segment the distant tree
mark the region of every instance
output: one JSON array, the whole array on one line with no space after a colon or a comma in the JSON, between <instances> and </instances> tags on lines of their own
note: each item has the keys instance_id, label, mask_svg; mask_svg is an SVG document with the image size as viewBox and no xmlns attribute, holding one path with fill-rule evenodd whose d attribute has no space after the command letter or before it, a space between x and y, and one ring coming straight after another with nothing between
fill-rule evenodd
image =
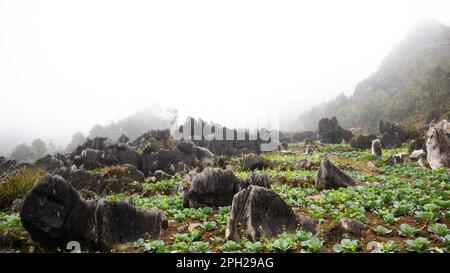
<instances>
[{"instance_id":1,"label":"distant tree","mask_svg":"<svg viewBox=\"0 0 450 273\"><path fill-rule=\"evenodd\" d=\"M34 139L31 145L31 149L33 154L33 158L36 159L37 159L43 156L47 153L47 146L45 142L41 139Z\"/></svg>"},{"instance_id":2,"label":"distant tree","mask_svg":"<svg viewBox=\"0 0 450 273\"><path fill-rule=\"evenodd\" d=\"M26 143L22 143L22 144L16 146L10 156L11 159L14 159L20 162L21 161L30 161L33 156L33 154L32 150L30 146L26 145Z\"/></svg>"},{"instance_id":3,"label":"distant tree","mask_svg":"<svg viewBox=\"0 0 450 273\"><path fill-rule=\"evenodd\" d=\"M77 132L72 135L72 139L71 141L66 147L65 151L69 153L73 152L76 148L79 145L83 144L86 140L86 138L82 132ZM100 126L99 124L98 126Z\"/></svg>"}]
</instances>

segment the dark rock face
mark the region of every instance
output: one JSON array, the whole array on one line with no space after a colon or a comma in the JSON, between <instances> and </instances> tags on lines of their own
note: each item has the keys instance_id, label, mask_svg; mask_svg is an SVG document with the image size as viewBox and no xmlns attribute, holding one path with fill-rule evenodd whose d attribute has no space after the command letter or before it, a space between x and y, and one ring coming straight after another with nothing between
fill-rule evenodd
<instances>
[{"instance_id":1,"label":"dark rock face","mask_svg":"<svg viewBox=\"0 0 450 273\"><path fill-rule=\"evenodd\" d=\"M202 147L196 146L193 142L187 141L183 141L178 143L176 150L160 149L150 149L145 148L142 157L142 162L144 173L154 172L160 170L170 174L173 174L176 170L175 166L179 165L181 163L191 166L203 166L201 167L212 166L214 163L214 155L208 150Z\"/></svg>"},{"instance_id":2,"label":"dark rock face","mask_svg":"<svg viewBox=\"0 0 450 273\"><path fill-rule=\"evenodd\" d=\"M253 154L249 154L244 156L243 164L243 168L241 168L245 171L251 170L262 169L267 166L266 165L266 164L262 157L258 155Z\"/></svg>"},{"instance_id":3,"label":"dark rock face","mask_svg":"<svg viewBox=\"0 0 450 273\"><path fill-rule=\"evenodd\" d=\"M227 206L231 205L234 195L239 190L240 182L231 170L212 169L208 167L194 177L190 189L184 192L183 201L184 207L192 207L196 208L201 207L214 207Z\"/></svg>"},{"instance_id":4,"label":"dark rock face","mask_svg":"<svg viewBox=\"0 0 450 273\"><path fill-rule=\"evenodd\" d=\"M124 134L123 134L116 140L120 143L127 143L129 142L129 138Z\"/></svg>"},{"instance_id":5,"label":"dark rock face","mask_svg":"<svg viewBox=\"0 0 450 273\"><path fill-rule=\"evenodd\" d=\"M246 189L241 191L234 196L231 211L226 230L226 238L229 240L239 241L244 236L248 235L254 241L259 240L262 236L273 237L285 231L292 231L296 229L298 224L298 219L294 212L284 201L281 197L272 190L257 186L251 186ZM303 217L306 229L312 222L306 221Z\"/></svg>"},{"instance_id":6,"label":"dark rock face","mask_svg":"<svg viewBox=\"0 0 450 273\"><path fill-rule=\"evenodd\" d=\"M128 203L123 202L109 203L103 199L96 201L87 201L82 198L76 189L59 176L46 175L37 182L24 199L23 206L20 212L21 220L24 227L30 234L33 240L48 248L65 247L69 241L78 241L84 249L108 249L118 244L136 240L149 234L154 238L159 238L167 224L167 219L161 211L148 212L135 207Z\"/></svg>"},{"instance_id":7,"label":"dark rock face","mask_svg":"<svg viewBox=\"0 0 450 273\"><path fill-rule=\"evenodd\" d=\"M0 177L5 175L7 173L17 164L16 160L6 160L3 156L0 161Z\"/></svg>"},{"instance_id":8,"label":"dark rock face","mask_svg":"<svg viewBox=\"0 0 450 273\"><path fill-rule=\"evenodd\" d=\"M446 167L449 168L450 166L450 123L446 120L441 120L441 121L431 126L430 127L427 133L426 147L427 151L427 158L428 162L432 169L437 169Z\"/></svg>"},{"instance_id":9,"label":"dark rock face","mask_svg":"<svg viewBox=\"0 0 450 273\"><path fill-rule=\"evenodd\" d=\"M381 139L382 147L386 149L394 149L399 147L403 144L402 143L406 141L406 135L403 131L397 124L390 122L381 120L379 126L379 130L382 135Z\"/></svg>"},{"instance_id":10,"label":"dark rock face","mask_svg":"<svg viewBox=\"0 0 450 273\"><path fill-rule=\"evenodd\" d=\"M413 139L408 145L408 155L411 155L412 152L416 150L422 150L426 153L427 152L426 147L426 139L423 137L418 137L420 138Z\"/></svg>"},{"instance_id":11,"label":"dark rock face","mask_svg":"<svg viewBox=\"0 0 450 273\"><path fill-rule=\"evenodd\" d=\"M41 168L42 168L48 171L52 171L60 167L62 167L64 166L64 162L60 160L55 158L49 154L47 154L47 155L39 159L37 159L35 163L36 167Z\"/></svg>"},{"instance_id":12,"label":"dark rock face","mask_svg":"<svg viewBox=\"0 0 450 273\"><path fill-rule=\"evenodd\" d=\"M371 152L372 155L378 158L380 158L382 155L381 141L378 139L376 139L372 141L372 145Z\"/></svg>"},{"instance_id":13,"label":"dark rock face","mask_svg":"<svg viewBox=\"0 0 450 273\"><path fill-rule=\"evenodd\" d=\"M164 148L170 138L170 131L169 129L165 129L163 130L152 130L143 134L131 142L131 146L136 147L145 147L145 145L149 144L151 140L153 140L158 143L160 143Z\"/></svg>"},{"instance_id":14,"label":"dark rock face","mask_svg":"<svg viewBox=\"0 0 450 273\"><path fill-rule=\"evenodd\" d=\"M154 174L155 178L155 182L156 181L166 180L172 178L172 176L160 170L156 170Z\"/></svg>"},{"instance_id":15,"label":"dark rock face","mask_svg":"<svg viewBox=\"0 0 450 273\"><path fill-rule=\"evenodd\" d=\"M338 123L336 117L331 118L333 119L323 118L319 121L318 128L318 133L320 141L324 143L339 144L343 141L348 142L353 136L351 132L342 128Z\"/></svg>"},{"instance_id":16,"label":"dark rock face","mask_svg":"<svg viewBox=\"0 0 450 273\"><path fill-rule=\"evenodd\" d=\"M101 167L101 162L102 152L99 150L95 150L93 149L89 148L84 150L81 153L82 166L87 169L93 169Z\"/></svg>"},{"instance_id":17,"label":"dark rock face","mask_svg":"<svg viewBox=\"0 0 450 273\"><path fill-rule=\"evenodd\" d=\"M248 176L241 184L241 189L244 189L250 186L251 185L258 186L270 189L270 183L268 174L264 174L260 175L260 174L254 172L250 172L248 175Z\"/></svg>"},{"instance_id":18,"label":"dark rock face","mask_svg":"<svg viewBox=\"0 0 450 273\"><path fill-rule=\"evenodd\" d=\"M140 157L128 144L124 143L119 143L111 143L106 146L103 151L102 158L102 165L109 166L119 164L128 164L133 165L140 168Z\"/></svg>"},{"instance_id":19,"label":"dark rock face","mask_svg":"<svg viewBox=\"0 0 450 273\"><path fill-rule=\"evenodd\" d=\"M117 166L107 170L105 174L82 170L73 170L66 168L62 168L56 171L55 173L61 176L65 179L77 190L85 190L90 191L96 194L118 193L127 191L129 189L129 185L135 181L140 182L144 182L144 174L138 170L134 165L125 165L121 166Z\"/></svg>"},{"instance_id":20,"label":"dark rock face","mask_svg":"<svg viewBox=\"0 0 450 273\"><path fill-rule=\"evenodd\" d=\"M328 157L325 156L322 160L316 179L315 186L317 190L332 189L336 189L340 187L356 186L357 184L351 177L346 174L340 169L329 161Z\"/></svg>"},{"instance_id":21,"label":"dark rock face","mask_svg":"<svg viewBox=\"0 0 450 273\"><path fill-rule=\"evenodd\" d=\"M337 224L333 226L328 230L324 232L320 235L325 241L330 242L338 242L345 238L348 239L357 239L362 238L367 227L367 226L361 222L357 220L346 218L340 220Z\"/></svg>"},{"instance_id":22,"label":"dark rock face","mask_svg":"<svg viewBox=\"0 0 450 273\"><path fill-rule=\"evenodd\" d=\"M353 148L360 149L370 149L372 145L372 141L378 138L375 136L377 135L371 134L367 135L359 135L352 138L349 143Z\"/></svg>"}]
</instances>

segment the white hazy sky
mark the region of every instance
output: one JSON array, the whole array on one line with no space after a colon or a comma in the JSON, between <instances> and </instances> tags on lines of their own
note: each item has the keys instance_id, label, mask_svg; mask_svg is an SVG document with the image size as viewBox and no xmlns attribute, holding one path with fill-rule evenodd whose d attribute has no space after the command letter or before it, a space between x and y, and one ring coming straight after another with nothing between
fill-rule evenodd
<instances>
[{"instance_id":1,"label":"white hazy sky","mask_svg":"<svg viewBox=\"0 0 450 273\"><path fill-rule=\"evenodd\" d=\"M87 132L94 123L107 124L155 103L179 108L181 112L233 126L240 126L253 117L249 113L260 112L269 105L279 105L281 118L290 117L295 118L300 113L343 92L351 94L356 83L375 71L383 58L414 24L429 17L450 25L450 1L445 0L309 1L266 1L262 0L192 1L146 1L80 0L74 1L0 0L0 141L13 137L17 143L37 137L62 141L78 130Z\"/></svg>"}]
</instances>

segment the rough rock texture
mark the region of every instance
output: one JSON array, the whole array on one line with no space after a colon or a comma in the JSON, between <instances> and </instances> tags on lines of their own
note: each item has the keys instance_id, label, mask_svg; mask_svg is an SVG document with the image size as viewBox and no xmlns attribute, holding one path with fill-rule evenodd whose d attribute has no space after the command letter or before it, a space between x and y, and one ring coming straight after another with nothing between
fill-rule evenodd
<instances>
[{"instance_id":1,"label":"rough rock texture","mask_svg":"<svg viewBox=\"0 0 450 273\"><path fill-rule=\"evenodd\" d=\"M386 163L386 165L391 166L398 164L403 164L407 162L408 162L408 157L406 153L399 153L401 154L396 154L389 157Z\"/></svg>"},{"instance_id":2,"label":"rough rock texture","mask_svg":"<svg viewBox=\"0 0 450 273\"><path fill-rule=\"evenodd\" d=\"M318 133L320 141L324 143L338 144L345 140L347 143L353 136L351 132L342 128L338 123L336 117L331 118L333 119L323 118L319 121L318 128Z\"/></svg>"},{"instance_id":3,"label":"rough rock texture","mask_svg":"<svg viewBox=\"0 0 450 273\"><path fill-rule=\"evenodd\" d=\"M35 163L36 167L46 169L44 170L51 171L58 169L56 168L62 167L64 166L64 162L58 159L57 159L49 154L47 154L47 155L39 159L37 159Z\"/></svg>"},{"instance_id":4,"label":"rough rock texture","mask_svg":"<svg viewBox=\"0 0 450 273\"><path fill-rule=\"evenodd\" d=\"M380 158L382 155L381 141L378 139L376 139L372 141L371 154L375 157Z\"/></svg>"},{"instance_id":5,"label":"rough rock texture","mask_svg":"<svg viewBox=\"0 0 450 273\"><path fill-rule=\"evenodd\" d=\"M360 149L370 149L372 145L372 141L378 138L377 137L377 136L373 134L368 134L370 135L359 135L352 138L349 143L353 148Z\"/></svg>"},{"instance_id":6,"label":"rough rock texture","mask_svg":"<svg viewBox=\"0 0 450 273\"><path fill-rule=\"evenodd\" d=\"M421 150L414 150L411 154L410 152L409 158L414 160L424 157L426 158L427 154L423 149L419 149Z\"/></svg>"},{"instance_id":7,"label":"rough rock texture","mask_svg":"<svg viewBox=\"0 0 450 273\"><path fill-rule=\"evenodd\" d=\"M192 207L196 208L201 207L212 207L227 206L231 205L234 195L239 190L240 182L231 170L224 170L208 167L194 177L190 189L184 192L183 199L183 203L184 207Z\"/></svg>"},{"instance_id":8,"label":"rough rock texture","mask_svg":"<svg viewBox=\"0 0 450 273\"><path fill-rule=\"evenodd\" d=\"M427 152L426 147L426 140L424 137L421 137L411 140L409 144L408 145L408 155L411 155L412 152L416 150L422 150L426 153Z\"/></svg>"},{"instance_id":9,"label":"rough rock texture","mask_svg":"<svg viewBox=\"0 0 450 273\"><path fill-rule=\"evenodd\" d=\"M307 145L305 151L305 153L303 154L307 155L311 154L314 150L312 146L311 145Z\"/></svg>"},{"instance_id":10,"label":"rough rock texture","mask_svg":"<svg viewBox=\"0 0 450 273\"><path fill-rule=\"evenodd\" d=\"M426 147L427 149L427 160L430 165L432 169L437 169L445 167L450 168L450 123L446 120L442 120L436 124L431 126L427 133Z\"/></svg>"},{"instance_id":11,"label":"rough rock texture","mask_svg":"<svg viewBox=\"0 0 450 273\"><path fill-rule=\"evenodd\" d=\"M154 175L155 177L155 181L158 181L170 179L172 178L172 176L160 170L156 170L158 171L155 171Z\"/></svg>"},{"instance_id":12,"label":"rough rock texture","mask_svg":"<svg viewBox=\"0 0 450 273\"><path fill-rule=\"evenodd\" d=\"M120 143L127 143L129 142L129 138L124 134L123 134L116 140Z\"/></svg>"},{"instance_id":13,"label":"rough rock texture","mask_svg":"<svg viewBox=\"0 0 450 273\"><path fill-rule=\"evenodd\" d=\"M340 242L343 238L352 239L357 239L362 238L367 227L366 225L359 221L353 219L345 218L340 220L337 224L333 226L329 229L320 234L320 237L324 240L328 242Z\"/></svg>"},{"instance_id":14,"label":"rough rock texture","mask_svg":"<svg viewBox=\"0 0 450 273\"><path fill-rule=\"evenodd\" d=\"M101 164L108 166L119 164L128 164L133 165L139 168L140 166L140 158L139 154L132 149L128 144L124 143L113 142L108 144L103 151Z\"/></svg>"},{"instance_id":15,"label":"rough rock texture","mask_svg":"<svg viewBox=\"0 0 450 273\"><path fill-rule=\"evenodd\" d=\"M266 164L262 157L258 155L252 154L247 154L249 155L245 155L243 161L243 165L242 169L245 171L251 170L262 169L266 167Z\"/></svg>"},{"instance_id":16,"label":"rough rock texture","mask_svg":"<svg viewBox=\"0 0 450 273\"><path fill-rule=\"evenodd\" d=\"M89 169L93 169L101 167L101 161L102 153L100 150L96 150L89 148L87 148L81 152L81 156L82 164L83 168Z\"/></svg>"},{"instance_id":17,"label":"rough rock texture","mask_svg":"<svg viewBox=\"0 0 450 273\"><path fill-rule=\"evenodd\" d=\"M302 159L296 164L295 164L294 168L297 169L304 169L309 170L313 168L311 167L313 167L311 162L304 158Z\"/></svg>"},{"instance_id":18,"label":"rough rock texture","mask_svg":"<svg viewBox=\"0 0 450 273\"><path fill-rule=\"evenodd\" d=\"M241 182L241 186L240 189L244 189L251 185L253 185L263 187L270 189L270 183L268 174L259 174L255 172L250 172L247 178Z\"/></svg>"},{"instance_id":19,"label":"rough rock texture","mask_svg":"<svg viewBox=\"0 0 450 273\"><path fill-rule=\"evenodd\" d=\"M418 166L420 166L422 168L431 168L431 167L426 158L422 157L417 161Z\"/></svg>"},{"instance_id":20,"label":"rough rock texture","mask_svg":"<svg viewBox=\"0 0 450 273\"><path fill-rule=\"evenodd\" d=\"M273 237L285 231L292 231L296 229L300 219L304 225L304 228L309 229L314 226L313 221L304 215L299 219L293 211L278 194L276 194L273 190L257 186L251 186L246 189L241 191L234 196L231 211L226 230L226 239L239 242L242 237L248 236L254 241L259 240L262 236Z\"/></svg>"},{"instance_id":21,"label":"rough rock texture","mask_svg":"<svg viewBox=\"0 0 450 273\"><path fill-rule=\"evenodd\" d=\"M406 135L403 131L397 124L387 121L385 121L381 120L379 124L379 130L382 135L381 139L382 147L386 149L394 149L399 147L403 144L402 143L406 141Z\"/></svg>"},{"instance_id":22,"label":"rough rock texture","mask_svg":"<svg viewBox=\"0 0 450 273\"><path fill-rule=\"evenodd\" d=\"M84 249L108 249L118 244L136 240L149 234L154 238L159 238L167 224L167 219L161 211L145 211L124 202L110 203L102 199L98 201L86 201L79 195L78 191L60 176L44 175L27 194L24 199L23 206L20 212L21 220L24 227L30 234L33 240L48 248L65 247L69 241L78 241Z\"/></svg>"},{"instance_id":23,"label":"rough rock texture","mask_svg":"<svg viewBox=\"0 0 450 273\"><path fill-rule=\"evenodd\" d=\"M317 190L330 189L336 189L340 187L356 186L357 184L353 179L336 166L332 164L326 155L322 160L316 179L315 186Z\"/></svg>"},{"instance_id":24,"label":"rough rock texture","mask_svg":"<svg viewBox=\"0 0 450 273\"><path fill-rule=\"evenodd\" d=\"M132 183L135 181L140 182L144 182L144 175L135 166L126 164L126 165L111 167L103 173L88 171L77 169L60 168L54 173L61 176L65 179L77 190L87 190L99 194L118 193L127 191Z\"/></svg>"}]
</instances>

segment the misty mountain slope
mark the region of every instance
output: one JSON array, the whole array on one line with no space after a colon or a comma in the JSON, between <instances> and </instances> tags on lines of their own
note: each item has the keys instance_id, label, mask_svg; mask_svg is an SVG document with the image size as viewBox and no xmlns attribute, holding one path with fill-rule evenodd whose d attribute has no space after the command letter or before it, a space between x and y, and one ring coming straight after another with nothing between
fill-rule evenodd
<instances>
[{"instance_id":1,"label":"misty mountain slope","mask_svg":"<svg viewBox=\"0 0 450 273\"><path fill-rule=\"evenodd\" d=\"M403 40L393 48L383 61L378 70L366 79L357 84L353 96L347 97L343 94L331 101L323 104L300 116L299 121L302 128L310 130L316 128L319 119L326 116L336 116L341 124L347 127L360 127L369 132L376 132L379 120L384 119L394 120L408 126L419 127L434 118L445 116L450 110L450 28L435 21L425 21L413 28Z\"/></svg>"}]
</instances>

